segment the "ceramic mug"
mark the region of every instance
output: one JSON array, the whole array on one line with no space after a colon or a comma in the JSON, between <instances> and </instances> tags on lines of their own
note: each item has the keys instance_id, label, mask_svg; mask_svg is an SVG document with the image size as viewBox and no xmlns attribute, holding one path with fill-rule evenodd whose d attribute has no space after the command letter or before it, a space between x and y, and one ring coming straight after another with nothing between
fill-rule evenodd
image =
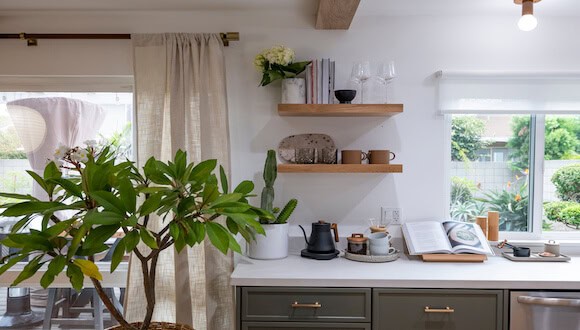
<instances>
[{"instance_id":1,"label":"ceramic mug","mask_svg":"<svg viewBox=\"0 0 580 330\"><path fill-rule=\"evenodd\" d=\"M396 252L395 248L390 246L390 241L392 237L389 233L381 232L371 233L368 237L369 239L370 255L388 255L392 254Z\"/></svg>"},{"instance_id":2,"label":"ceramic mug","mask_svg":"<svg viewBox=\"0 0 580 330\"><path fill-rule=\"evenodd\" d=\"M395 155L394 153L389 151L390 150L370 150L368 154L369 164L389 164L390 160L394 160L396 156Z\"/></svg>"},{"instance_id":3,"label":"ceramic mug","mask_svg":"<svg viewBox=\"0 0 580 330\"><path fill-rule=\"evenodd\" d=\"M367 155L360 150L342 150L341 152L342 160L342 164L361 164L363 160L367 159Z\"/></svg>"}]
</instances>

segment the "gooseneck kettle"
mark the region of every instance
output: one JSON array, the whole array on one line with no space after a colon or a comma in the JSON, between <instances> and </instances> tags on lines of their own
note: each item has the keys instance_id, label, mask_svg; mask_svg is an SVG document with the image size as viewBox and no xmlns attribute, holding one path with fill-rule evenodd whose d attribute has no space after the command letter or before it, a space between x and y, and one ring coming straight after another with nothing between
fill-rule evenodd
<instances>
[{"instance_id":1,"label":"gooseneck kettle","mask_svg":"<svg viewBox=\"0 0 580 330\"><path fill-rule=\"evenodd\" d=\"M299 226L303 232L307 247L307 248L301 251L301 256L303 257L321 260L327 260L335 258L340 253L336 249L335 242L339 242L337 223L328 223L324 221L319 221L312 224L312 228L310 238L307 238L305 229L300 224Z\"/></svg>"}]
</instances>

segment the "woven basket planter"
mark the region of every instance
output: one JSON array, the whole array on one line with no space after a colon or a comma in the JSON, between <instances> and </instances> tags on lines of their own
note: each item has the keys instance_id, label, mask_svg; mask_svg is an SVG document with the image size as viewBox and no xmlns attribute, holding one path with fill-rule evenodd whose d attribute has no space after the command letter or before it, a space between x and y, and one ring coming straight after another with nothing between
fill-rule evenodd
<instances>
[{"instance_id":1,"label":"woven basket planter","mask_svg":"<svg viewBox=\"0 0 580 330\"><path fill-rule=\"evenodd\" d=\"M149 327L148 330L194 330L193 328L187 325L173 323L165 322L152 322ZM106 330L124 330L128 329L122 326L118 325L117 326L111 327ZM131 323L129 324L136 326L138 329L141 325L141 322L133 322L135 323Z\"/></svg>"}]
</instances>

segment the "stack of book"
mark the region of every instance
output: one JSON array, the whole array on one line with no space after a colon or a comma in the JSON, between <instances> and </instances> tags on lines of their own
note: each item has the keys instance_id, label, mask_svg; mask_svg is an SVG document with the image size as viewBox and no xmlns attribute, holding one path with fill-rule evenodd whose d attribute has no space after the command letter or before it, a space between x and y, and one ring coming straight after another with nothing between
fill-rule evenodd
<instances>
[{"instance_id":1,"label":"stack of book","mask_svg":"<svg viewBox=\"0 0 580 330\"><path fill-rule=\"evenodd\" d=\"M311 104L330 104L334 103L335 71L335 62L328 59L318 59L312 60L312 63L308 65L305 72L306 74L306 103Z\"/></svg>"}]
</instances>

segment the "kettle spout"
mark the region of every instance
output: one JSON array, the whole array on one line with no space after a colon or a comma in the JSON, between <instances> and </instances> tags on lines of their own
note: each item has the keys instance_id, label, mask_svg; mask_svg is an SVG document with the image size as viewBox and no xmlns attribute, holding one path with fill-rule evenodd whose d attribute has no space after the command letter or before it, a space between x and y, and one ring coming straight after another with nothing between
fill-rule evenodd
<instances>
[{"instance_id":1,"label":"kettle spout","mask_svg":"<svg viewBox=\"0 0 580 330\"><path fill-rule=\"evenodd\" d=\"M307 238L304 228L300 225L298 225L302 231L304 236L305 241L307 245L310 245L310 243Z\"/></svg>"}]
</instances>

